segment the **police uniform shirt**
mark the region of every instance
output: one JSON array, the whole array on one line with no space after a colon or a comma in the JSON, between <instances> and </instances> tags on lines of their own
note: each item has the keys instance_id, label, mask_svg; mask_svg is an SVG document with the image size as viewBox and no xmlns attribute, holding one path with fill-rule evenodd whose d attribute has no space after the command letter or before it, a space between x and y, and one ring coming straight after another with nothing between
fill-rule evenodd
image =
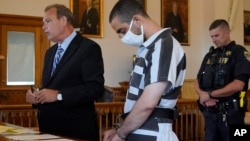
<instances>
[{"instance_id":1,"label":"police uniform shirt","mask_svg":"<svg viewBox=\"0 0 250 141\"><path fill-rule=\"evenodd\" d=\"M225 72L224 80L225 82L224 86L231 82L235 79L245 82L244 90L246 91L248 88L248 83L250 75L250 56L248 51L243 47L239 45L236 45L235 41L232 41L231 43L226 46L219 48L214 49L214 51L207 53L202 62L202 64L197 76L198 80L200 78L200 74L203 72L206 65L212 65L214 68L215 73L219 71L222 68Z\"/></svg>"}]
</instances>

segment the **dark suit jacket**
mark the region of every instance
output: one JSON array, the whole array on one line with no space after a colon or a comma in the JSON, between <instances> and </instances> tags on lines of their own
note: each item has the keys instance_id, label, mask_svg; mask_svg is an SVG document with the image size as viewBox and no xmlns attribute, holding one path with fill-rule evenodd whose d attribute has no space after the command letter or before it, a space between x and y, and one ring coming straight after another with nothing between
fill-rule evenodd
<instances>
[{"instance_id":1,"label":"dark suit jacket","mask_svg":"<svg viewBox=\"0 0 250 141\"><path fill-rule=\"evenodd\" d=\"M249 36L250 34L250 24L244 24L244 34L245 36Z\"/></svg>"},{"instance_id":2,"label":"dark suit jacket","mask_svg":"<svg viewBox=\"0 0 250 141\"><path fill-rule=\"evenodd\" d=\"M104 76L103 78L104 70L103 61L101 49L99 45L93 41L88 39L81 36L78 32L77 35L72 41L69 45L57 67L55 71L53 76L50 75L51 73L54 56L58 47L57 43L50 48L46 51L45 59L42 80L43 88L55 89L60 91L64 100L51 103L39 104L38 107L39 113L38 117L39 123L39 127L40 131L45 132L78 138L85 139L92 141L99 141L99 131L96 116L94 104L94 100L95 100L101 97L104 91Z\"/></svg>"},{"instance_id":3,"label":"dark suit jacket","mask_svg":"<svg viewBox=\"0 0 250 141\"><path fill-rule=\"evenodd\" d=\"M98 23L99 25L99 18L98 13L96 9L92 7L88 12L88 14L86 9L84 13L84 15L83 13L82 20L80 26L81 29L83 29L83 33L86 34L96 34L98 33L97 28ZM87 23L90 23L91 25L91 27L88 26Z\"/></svg>"},{"instance_id":4,"label":"dark suit jacket","mask_svg":"<svg viewBox=\"0 0 250 141\"><path fill-rule=\"evenodd\" d=\"M184 31L180 15L178 14L179 15L175 15L173 14L175 13L171 12L167 14L165 24L164 28L165 27L171 27L173 30L174 28L178 29L178 32L173 32L172 34L177 40L181 42L183 40L184 36Z\"/></svg>"}]
</instances>

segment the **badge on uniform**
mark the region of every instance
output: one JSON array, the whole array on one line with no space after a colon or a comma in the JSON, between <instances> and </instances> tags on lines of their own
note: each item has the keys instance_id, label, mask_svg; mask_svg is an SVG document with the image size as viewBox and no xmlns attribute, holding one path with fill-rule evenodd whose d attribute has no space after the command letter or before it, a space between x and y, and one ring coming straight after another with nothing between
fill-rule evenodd
<instances>
[{"instance_id":1,"label":"badge on uniform","mask_svg":"<svg viewBox=\"0 0 250 141\"><path fill-rule=\"evenodd\" d=\"M250 62L250 53L248 51L244 51L244 55L246 59Z\"/></svg>"}]
</instances>

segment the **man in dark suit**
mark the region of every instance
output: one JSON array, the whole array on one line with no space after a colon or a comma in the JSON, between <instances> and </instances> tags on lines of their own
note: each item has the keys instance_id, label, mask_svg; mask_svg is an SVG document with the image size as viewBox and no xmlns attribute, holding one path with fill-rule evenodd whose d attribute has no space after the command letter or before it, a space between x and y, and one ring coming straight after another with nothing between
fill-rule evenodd
<instances>
[{"instance_id":1,"label":"man in dark suit","mask_svg":"<svg viewBox=\"0 0 250 141\"><path fill-rule=\"evenodd\" d=\"M176 1L175 0L172 4L172 11L166 15L166 19L164 27L171 27L172 31L172 35L180 42L182 42L184 38L184 31L181 18L179 14L178 13L178 6Z\"/></svg>"},{"instance_id":2,"label":"man in dark suit","mask_svg":"<svg viewBox=\"0 0 250 141\"><path fill-rule=\"evenodd\" d=\"M104 79L103 75L104 71L103 61L101 49L99 45L93 41L82 36L78 33L74 31L73 22L74 24L73 15L68 8L63 5L58 4L54 4L45 8L45 15L43 19L43 28L45 33L49 40L56 43L46 51L42 79L42 86L40 90L32 92L31 90L27 90L26 97L27 102L32 103L34 107L38 108L38 112L39 130L42 132L65 136L80 139L85 139L91 141L99 141L99 132L94 103L95 100L101 97L104 91ZM58 63L54 70L55 59ZM62 50L60 56L58 53L62 47ZM61 57L61 60L56 60Z\"/></svg>"},{"instance_id":3,"label":"man in dark suit","mask_svg":"<svg viewBox=\"0 0 250 141\"><path fill-rule=\"evenodd\" d=\"M85 34L98 34L99 30L99 18L98 13L96 8L92 7L93 1L94 0L86 0L87 9L85 10L83 15L82 17L82 21L80 25L80 27L81 31Z\"/></svg>"},{"instance_id":4,"label":"man in dark suit","mask_svg":"<svg viewBox=\"0 0 250 141\"><path fill-rule=\"evenodd\" d=\"M250 40L248 39L250 36L250 29L249 16L245 16L244 19L244 41L246 42L250 42Z\"/></svg>"}]
</instances>

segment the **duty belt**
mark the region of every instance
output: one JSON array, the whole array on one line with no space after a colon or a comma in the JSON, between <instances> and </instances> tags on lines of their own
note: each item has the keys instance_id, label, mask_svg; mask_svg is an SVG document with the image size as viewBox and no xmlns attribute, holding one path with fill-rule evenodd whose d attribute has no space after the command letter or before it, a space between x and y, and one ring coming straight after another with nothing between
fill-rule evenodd
<instances>
[{"instance_id":1,"label":"duty belt","mask_svg":"<svg viewBox=\"0 0 250 141\"><path fill-rule=\"evenodd\" d=\"M228 100L230 101L225 101L217 103L215 106L209 107L205 107L204 110L208 112L217 113L221 113L226 111L227 110L231 110L231 109L235 110L239 110L239 107L237 99L236 101Z\"/></svg>"}]
</instances>

